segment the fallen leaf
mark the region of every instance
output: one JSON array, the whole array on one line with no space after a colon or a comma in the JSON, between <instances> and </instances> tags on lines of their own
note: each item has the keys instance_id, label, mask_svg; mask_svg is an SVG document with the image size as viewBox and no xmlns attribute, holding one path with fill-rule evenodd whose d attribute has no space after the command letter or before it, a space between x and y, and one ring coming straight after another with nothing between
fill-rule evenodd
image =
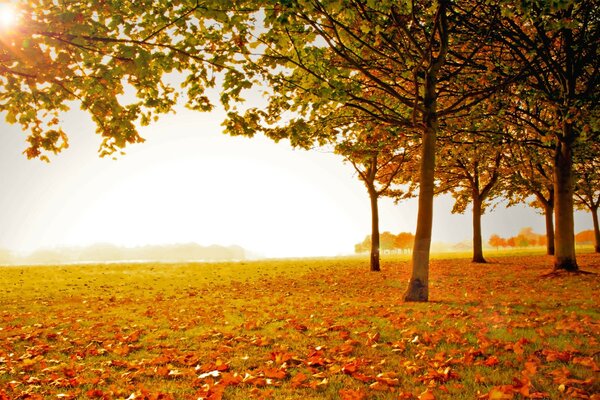
<instances>
[{"instance_id":1,"label":"fallen leaf","mask_svg":"<svg viewBox=\"0 0 600 400\"><path fill-rule=\"evenodd\" d=\"M421 400L436 400L436 398L433 393L430 389L426 389L425 391L420 394L419 393L418 399Z\"/></svg>"},{"instance_id":2,"label":"fallen leaf","mask_svg":"<svg viewBox=\"0 0 600 400\"><path fill-rule=\"evenodd\" d=\"M364 400L367 398L367 394L363 391L362 390L346 389L340 389L339 392L338 392L340 396L340 400Z\"/></svg>"}]
</instances>

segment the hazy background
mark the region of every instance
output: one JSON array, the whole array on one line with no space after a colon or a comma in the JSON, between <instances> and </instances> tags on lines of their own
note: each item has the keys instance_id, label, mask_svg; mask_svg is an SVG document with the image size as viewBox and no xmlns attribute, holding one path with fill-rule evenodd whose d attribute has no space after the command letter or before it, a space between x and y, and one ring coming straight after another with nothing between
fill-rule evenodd
<instances>
[{"instance_id":1,"label":"hazy background","mask_svg":"<svg viewBox=\"0 0 600 400\"><path fill-rule=\"evenodd\" d=\"M81 111L71 111L63 116L63 124L70 138L70 147L47 163L28 159L21 153L25 148L25 134L17 127L0 122L0 184L2 188L0 199L0 248L23 254L42 248L108 243L128 247L185 243L230 245L237 245L264 257L327 256L352 253L355 245L370 232L370 211L367 192L350 165L343 163L340 157L326 152L294 150L285 142L275 143L263 137L248 138L227 136L221 133L222 110L208 114L190 111L180 106L176 115L163 116L158 123L141 129L145 143L128 147L125 155L115 159L98 157L99 138L89 117ZM544 233L544 218L526 206L507 209L500 206L483 217L483 234L485 243L493 232L507 237L516 235L523 226L532 226L536 232ZM451 215L452 197L446 196L435 199L433 242L460 242L471 239L470 210L464 215ZM384 198L381 202L381 231L414 231L416 224L416 199L396 205ZM591 217L588 213L576 212L576 232L592 228Z\"/></svg>"}]
</instances>

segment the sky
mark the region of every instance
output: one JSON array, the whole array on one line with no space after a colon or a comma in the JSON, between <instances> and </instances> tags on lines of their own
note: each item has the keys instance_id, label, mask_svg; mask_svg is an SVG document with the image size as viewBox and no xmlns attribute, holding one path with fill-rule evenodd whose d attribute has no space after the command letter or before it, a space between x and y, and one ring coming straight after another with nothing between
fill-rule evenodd
<instances>
[{"instance_id":1,"label":"sky","mask_svg":"<svg viewBox=\"0 0 600 400\"><path fill-rule=\"evenodd\" d=\"M150 126L141 128L145 143L130 146L116 159L98 157L100 137L93 132L95 128L87 114L77 110L63 114L62 123L70 138L70 147L51 159L50 163L27 159L22 153L26 146L24 133L17 127L0 121L0 222L0 248L23 254L42 248L110 243L130 247L154 244L196 243L201 244L239 245L256 254L267 257L331 256L353 253L354 245L370 233L370 210L367 192L351 166L340 157L325 151L308 151L291 148L285 141L276 143L264 137L232 137L221 133L224 114L219 108L210 113L201 113L178 107L176 114L169 114ZM509 209L500 206L483 218L484 242L494 232L506 237L515 235L523 226L532 226L536 232L543 233L543 217L527 207L513 207ZM459 242L471 239L471 215L451 215L452 197L436 197L433 242ZM414 231L416 224L416 199L396 204L384 198L381 202L381 231ZM576 231L591 228L591 216L579 211L576 215Z\"/></svg>"}]
</instances>

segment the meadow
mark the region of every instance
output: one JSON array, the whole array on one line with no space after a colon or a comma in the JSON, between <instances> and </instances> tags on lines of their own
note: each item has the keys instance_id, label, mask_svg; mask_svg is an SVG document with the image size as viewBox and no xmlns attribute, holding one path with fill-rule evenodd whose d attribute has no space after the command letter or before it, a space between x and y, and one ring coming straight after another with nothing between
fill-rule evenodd
<instances>
[{"instance_id":1,"label":"meadow","mask_svg":"<svg viewBox=\"0 0 600 400\"><path fill-rule=\"evenodd\" d=\"M68 265L58 266L0 267L0 399L268 399L569 399L600 399L599 367L600 359L600 254L580 254L579 265L591 274L550 274L551 258L540 255L495 256L492 251L488 264L473 264L466 258L437 258L431 262L430 303L403 303L402 296L410 271L405 257L384 257L381 274L368 272L368 261L361 257L321 259L276 260L229 263Z\"/></svg>"}]
</instances>

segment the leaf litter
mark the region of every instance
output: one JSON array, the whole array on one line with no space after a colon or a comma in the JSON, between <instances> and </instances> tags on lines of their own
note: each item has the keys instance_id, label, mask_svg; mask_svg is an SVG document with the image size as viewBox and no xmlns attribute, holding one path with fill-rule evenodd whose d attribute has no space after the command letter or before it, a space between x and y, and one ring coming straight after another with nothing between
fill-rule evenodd
<instances>
[{"instance_id":1,"label":"leaf litter","mask_svg":"<svg viewBox=\"0 0 600 400\"><path fill-rule=\"evenodd\" d=\"M464 260L432 260L430 304L403 303L400 297L409 273L408 262L397 260L385 261L382 274L370 273L365 260L349 259L278 261L217 266L210 264L71 267L66 279L60 281L61 267L38 267L35 274L27 272L29 291L18 290L22 274L18 268L4 268L0 288L2 306L0 332L0 399L94 398L103 399L339 398L344 399L531 399L556 398L599 399L599 286L600 255L581 255L580 262L591 274L564 275L543 279L549 259L540 256L499 258L488 265L476 265ZM56 283L43 291L45 278L53 276Z\"/></svg>"}]
</instances>

